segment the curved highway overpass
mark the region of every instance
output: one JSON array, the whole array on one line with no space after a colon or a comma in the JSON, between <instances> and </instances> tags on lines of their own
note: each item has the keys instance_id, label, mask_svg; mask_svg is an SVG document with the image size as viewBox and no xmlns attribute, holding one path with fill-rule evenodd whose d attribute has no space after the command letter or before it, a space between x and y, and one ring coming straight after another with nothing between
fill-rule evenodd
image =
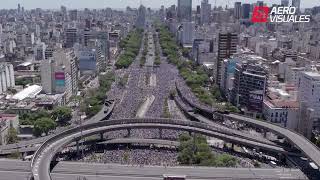
<instances>
[{"instance_id":1,"label":"curved highway overpass","mask_svg":"<svg viewBox=\"0 0 320 180\"><path fill-rule=\"evenodd\" d=\"M311 160L319 167L320 167L320 149L316 146L310 141L299 133L293 131L265 121L262 121L247 117L235 114L222 114L214 110L193 102L186 97L181 92L179 85L176 82L176 88L178 92L177 94L181 97L181 99L193 108L203 115L213 117L213 115L220 118L221 119L228 119L234 121L240 122L264 129L272 132L285 138L296 147L300 150Z\"/></svg>"},{"instance_id":2,"label":"curved highway overpass","mask_svg":"<svg viewBox=\"0 0 320 180\"><path fill-rule=\"evenodd\" d=\"M131 138L116 138L118 139L113 139L107 140L97 143L98 144L151 144L166 146L178 147L180 143L178 141L174 141L159 139L149 139ZM8 155L16 152L25 153L33 152L37 151L38 147L39 146L33 146L31 147L21 148L17 150L18 149L2 150L0 153L2 155ZM69 146L74 146L77 144L75 143L71 143L73 144L69 144Z\"/></svg>"},{"instance_id":3,"label":"curved highway overpass","mask_svg":"<svg viewBox=\"0 0 320 180\"><path fill-rule=\"evenodd\" d=\"M229 142L234 143L257 147L267 150L275 152L283 153L285 152L282 148L275 146L267 144L246 139L242 137L237 136L223 132L219 132L216 128L202 123L183 121L182 120L164 119L124 119L120 120L116 120L104 121L96 123L86 125L68 130L49 139L44 143L39 148L34 155L31 163L32 171L35 180L51 180L49 169L50 171L50 161L54 158L55 154L62 150L62 148L69 144L73 141L77 140L82 137L90 136L96 134L123 129L142 128L175 129L192 132L198 133L212 137L223 139Z\"/></svg>"},{"instance_id":4,"label":"curved highway overpass","mask_svg":"<svg viewBox=\"0 0 320 180\"><path fill-rule=\"evenodd\" d=\"M30 149L37 149L38 145L40 145L44 142L50 138L63 131L59 131L61 132L55 132L55 134L51 134L48 136L38 138L30 140L24 141L22 141L18 143L4 145L0 146L0 154L9 154L13 152L15 152L20 149L25 149L23 150ZM113 111L113 110L115 106L115 102L112 100L110 100L108 104L109 105L104 104L100 111L95 115L82 123L85 125L86 124L95 123L104 120L108 119ZM77 125L73 124L69 127L64 129L65 130L69 129L76 126Z\"/></svg>"}]
</instances>

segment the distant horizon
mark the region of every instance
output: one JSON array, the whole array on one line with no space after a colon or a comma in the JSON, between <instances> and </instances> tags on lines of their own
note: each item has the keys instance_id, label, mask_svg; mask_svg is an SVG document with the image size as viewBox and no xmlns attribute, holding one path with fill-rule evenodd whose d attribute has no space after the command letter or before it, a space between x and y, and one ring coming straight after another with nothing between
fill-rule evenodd
<instances>
[{"instance_id":1,"label":"distant horizon","mask_svg":"<svg viewBox=\"0 0 320 180\"><path fill-rule=\"evenodd\" d=\"M56 1L48 0L10 0L9 2L3 3L1 9L17 9L18 5L19 4L27 10L32 9L39 8L49 10L58 10L61 6L65 6L68 9L83 9L87 8L92 9L102 9L109 8L121 10L126 8L128 6L135 8L139 7L141 2L144 6L149 7L153 9L159 9L163 4L166 8L174 4L177 5L177 0L91 0L89 4L87 0L54 0ZM224 1L222 2L217 0L216 6L220 6L224 7L227 5L231 8L234 6L234 2L251 3L257 2L257 0L232 0ZM301 0L301 9L316 7L314 6L320 6L320 0ZM270 6L273 4L280 4L281 0L269 0L263 2ZM201 3L201 0L193 0L193 8L194 8ZM209 0L213 8L216 0ZM292 0L288 1L291 3ZM229 6L227 2L228 2L229 1Z\"/></svg>"}]
</instances>

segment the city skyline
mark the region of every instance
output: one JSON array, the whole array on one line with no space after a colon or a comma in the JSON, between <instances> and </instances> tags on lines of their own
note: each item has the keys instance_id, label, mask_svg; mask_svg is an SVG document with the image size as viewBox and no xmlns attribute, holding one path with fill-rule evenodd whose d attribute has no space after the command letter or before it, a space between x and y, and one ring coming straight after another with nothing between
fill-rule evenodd
<instances>
[{"instance_id":1,"label":"city skyline","mask_svg":"<svg viewBox=\"0 0 320 180\"><path fill-rule=\"evenodd\" d=\"M128 6L135 8L139 6L141 3L147 7L155 8L159 8L163 5L167 7L173 4L177 4L177 0L159 0L143 0L91 0L89 4L86 0L58 0L54 1L42 0L28 0L28 2L20 0L12 0L3 4L2 5L2 9L13 9L17 8L18 4L19 4L26 9L42 8L45 9L58 9L62 6L66 6L68 8L75 9L75 8L79 9L90 8L90 9L97 8L104 8L108 7L118 9L122 9ZM227 5L232 8L237 0L227 1L209 0L209 1L214 7L215 1L217 6L223 6ZM301 8L308 8L316 6L320 4L320 0L313 1L311 0L305 0L301 2ZM280 0L269 0L263 2L269 5L274 4L280 4ZM201 0L193 0L193 8L194 8L201 3ZM253 3L257 0L249 0L247 1L239 0L239 2ZM47 1L46 4L42 2Z\"/></svg>"}]
</instances>

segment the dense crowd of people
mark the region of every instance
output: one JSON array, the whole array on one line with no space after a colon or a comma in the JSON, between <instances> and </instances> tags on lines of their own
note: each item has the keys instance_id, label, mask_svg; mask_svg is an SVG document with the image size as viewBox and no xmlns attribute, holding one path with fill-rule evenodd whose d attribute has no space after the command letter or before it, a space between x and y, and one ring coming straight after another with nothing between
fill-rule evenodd
<instances>
[{"instance_id":1,"label":"dense crowd of people","mask_svg":"<svg viewBox=\"0 0 320 180\"><path fill-rule=\"evenodd\" d=\"M140 78L143 73L143 69L140 68L137 59L142 55L138 55L138 56L131 66L128 69L124 70L128 75L128 80L127 84L125 88L121 87L117 84L112 87L111 93L108 94L108 98L113 99L117 99L117 104L112 114L111 119L131 118L135 117L137 110L141 104L143 99L144 99L143 92L143 88L139 82L141 82Z\"/></svg>"},{"instance_id":2,"label":"dense crowd of people","mask_svg":"<svg viewBox=\"0 0 320 180\"><path fill-rule=\"evenodd\" d=\"M174 150L163 148L146 148L146 147L142 149L140 148L122 149L117 149L107 150L103 153L93 153L85 157L84 160L85 162L104 163L117 163L135 165L148 165L169 166L173 166L177 165L177 158L178 154L177 154L176 150Z\"/></svg>"},{"instance_id":3,"label":"dense crowd of people","mask_svg":"<svg viewBox=\"0 0 320 180\"><path fill-rule=\"evenodd\" d=\"M139 60L141 57L142 50L136 59L131 66L127 69L120 71L125 71L129 76L128 82L126 88L120 88L116 85L113 86L108 94L108 98L113 99L117 99L117 104L115 109L111 117L113 119L127 118L131 118L135 117L138 110L144 101L146 96L154 95L155 99L149 108L145 116L148 117L160 117L162 116L165 99L169 97L170 90L174 88L174 83L175 79L178 75L178 71L173 65L169 64L164 60L159 67L140 67ZM150 86L150 78L152 74L155 78L156 83L156 87Z\"/></svg>"},{"instance_id":4,"label":"dense crowd of people","mask_svg":"<svg viewBox=\"0 0 320 180\"><path fill-rule=\"evenodd\" d=\"M151 128L147 129L145 128L141 128L139 129L131 129L130 132L130 134L128 130L120 130L109 132L104 133L105 140L106 139L110 139L129 138L150 139L158 139L173 140L177 140L178 138L184 131L168 129L155 129Z\"/></svg>"}]
</instances>

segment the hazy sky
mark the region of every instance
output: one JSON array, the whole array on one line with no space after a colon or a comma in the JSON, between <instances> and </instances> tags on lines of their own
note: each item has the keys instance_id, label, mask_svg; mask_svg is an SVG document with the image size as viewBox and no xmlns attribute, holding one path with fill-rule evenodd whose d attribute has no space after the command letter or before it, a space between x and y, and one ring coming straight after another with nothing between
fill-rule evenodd
<instances>
[{"instance_id":1,"label":"hazy sky","mask_svg":"<svg viewBox=\"0 0 320 180\"><path fill-rule=\"evenodd\" d=\"M135 7L140 6L140 0L0 0L0 9L4 8L9 9L17 8L17 4L19 3L27 9L35 8L56 9L60 8L61 5L63 5L70 9L75 8L80 8L78 9L87 8L102 8L106 7L117 8L125 8L126 6ZM177 3L177 0L141 0L142 4L148 7L154 8L158 8L162 5L168 6ZM217 5L221 5L225 6L229 2L230 6L234 6L233 5L235 1L248 2L256 2L256 0L208 0L212 4L217 3ZM306 8L315 6L320 5L320 0L301 0L301 7ZM280 3L281 0L264 0L264 2L269 4L276 3ZM201 0L193 0L193 6L200 4Z\"/></svg>"}]
</instances>

